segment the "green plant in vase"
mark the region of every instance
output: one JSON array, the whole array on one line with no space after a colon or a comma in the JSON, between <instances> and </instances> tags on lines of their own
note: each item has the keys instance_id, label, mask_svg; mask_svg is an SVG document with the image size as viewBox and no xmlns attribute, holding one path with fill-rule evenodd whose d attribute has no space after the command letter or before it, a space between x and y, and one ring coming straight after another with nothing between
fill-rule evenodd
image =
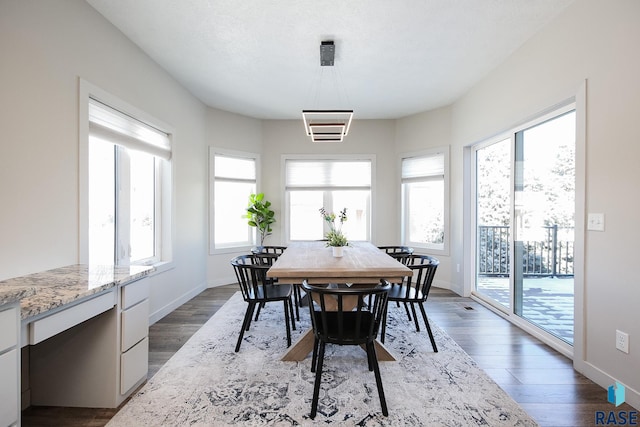
<instances>
[{"instance_id":1,"label":"green plant in vase","mask_svg":"<svg viewBox=\"0 0 640 427\"><path fill-rule=\"evenodd\" d=\"M268 200L264 200L264 193L259 193L249 195L249 206L246 208L247 212L243 217L248 219L248 225L257 228L259 235L261 247L264 243L264 239L272 232L271 224L276 222L274 211L270 209L271 204Z\"/></svg>"},{"instance_id":2,"label":"green plant in vase","mask_svg":"<svg viewBox=\"0 0 640 427\"><path fill-rule=\"evenodd\" d=\"M324 207L320 208L320 212L323 218L327 223L329 227L329 231L325 235L327 242L327 246L332 247L341 247L348 246L348 242L346 236L341 232L342 225L347 219L347 209L345 208L337 215L334 213L327 212ZM336 225L336 218L340 222Z\"/></svg>"}]
</instances>

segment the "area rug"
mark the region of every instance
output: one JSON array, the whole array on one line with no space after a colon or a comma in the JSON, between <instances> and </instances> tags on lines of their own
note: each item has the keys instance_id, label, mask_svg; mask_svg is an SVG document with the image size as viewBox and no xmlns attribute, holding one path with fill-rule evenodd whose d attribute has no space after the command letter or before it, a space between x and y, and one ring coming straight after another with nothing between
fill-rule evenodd
<instances>
[{"instance_id":1,"label":"area rug","mask_svg":"<svg viewBox=\"0 0 640 427\"><path fill-rule=\"evenodd\" d=\"M382 416L374 375L367 368L366 353L359 347L327 346L318 411L315 421L309 418L314 379L314 374L310 372L311 356L300 362L284 362L279 360L286 350L284 319L282 304L268 304L246 334L239 353L233 352L246 305L237 292L132 398L109 422L108 426L197 426L256 425L296 426L319 425L393 426L536 426L531 417L479 368L471 358L442 330L431 322L439 352L433 352L426 332L417 333L407 319L403 308L390 307L385 345L398 360L394 362L380 362L380 368L389 411L389 417ZM310 327L308 308L303 306L294 340Z\"/></svg>"}]
</instances>

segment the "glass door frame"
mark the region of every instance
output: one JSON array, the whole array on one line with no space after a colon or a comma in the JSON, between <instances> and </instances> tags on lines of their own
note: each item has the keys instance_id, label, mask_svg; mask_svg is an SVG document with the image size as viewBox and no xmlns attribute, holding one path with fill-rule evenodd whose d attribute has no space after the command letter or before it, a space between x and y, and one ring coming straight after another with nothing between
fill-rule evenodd
<instances>
[{"instance_id":1,"label":"glass door frame","mask_svg":"<svg viewBox=\"0 0 640 427\"><path fill-rule=\"evenodd\" d=\"M569 358L573 358L576 345L578 354L582 354L583 341L582 336L581 303L583 299L582 286L583 247L584 207L584 105L572 98L565 102L557 105L538 115L506 131L473 145L466 147L465 160L469 175L465 181L468 189L465 229L469 244L464 256L469 260L469 268L465 271L466 283L465 287L472 298L557 350ZM514 232L516 223L515 212L515 143L516 135L520 132L554 118L563 115L572 110L576 110L576 137L575 160L576 165L575 208L575 246L574 305L574 342L573 346L516 314L514 262L509 263L509 288L510 306L507 307L477 291L477 203L477 151L509 138L511 151L510 156L510 170L511 208L509 230L510 235L509 254L514 260L515 252Z\"/></svg>"}]
</instances>

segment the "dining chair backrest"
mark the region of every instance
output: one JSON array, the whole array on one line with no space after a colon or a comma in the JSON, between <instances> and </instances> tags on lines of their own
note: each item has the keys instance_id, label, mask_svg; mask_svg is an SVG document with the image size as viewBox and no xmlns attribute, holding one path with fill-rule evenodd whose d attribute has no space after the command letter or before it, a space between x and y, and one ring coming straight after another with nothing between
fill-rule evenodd
<instances>
[{"instance_id":1,"label":"dining chair backrest","mask_svg":"<svg viewBox=\"0 0 640 427\"><path fill-rule=\"evenodd\" d=\"M255 260L257 264L272 266L273 264L284 251L287 248L284 246L256 246L251 249L252 254L256 256Z\"/></svg>"},{"instance_id":2,"label":"dining chair backrest","mask_svg":"<svg viewBox=\"0 0 640 427\"><path fill-rule=\"evenodd\" d=\"M281 255L287 247L285 246L256 246L251 249L252 254L272 254Z\"/></svg>"},{"instance_id":3,"label":"dining chair backrest","mask_svg":"<svg viewBox=\"0 0 640 427\"><path fill-rule=\"evenodd\" d=\"M264 285L269 283L266 273L270 266L261 263L260 256L252 254L238 256L232 259L231 263L234 269L238 283L241 289L242 294L245 301L260 299L269 296L265 294L269 291Z\"/></svg>"},{"instance_id":4,"label":"dining chair backrest","mask_svg":"<svg viewBox=\"0 0 640 427\"><path fill-rule=\"evenodd\" d=\"M390 256L402 263L406 264L407 257L412 254L413 254L414 250L412 247L406 246L379 246L378 248L386 253Z\"/></svg>"},{"instance_id":5,"label":"dining chair backrest","mask_svg":"<svg viewBox=\"0 0 640 427\"><path fill-rule=\"evenodd\" d=\"M405 265L412 270L413 277L406 277L403 283L405 295L402 296L406 299L423 302L427 299L439 262L437 258L426 255L420 255L412 254L407 256Z\"/></svg>"},{"instance_id":6,"label":"dining chair backrest","mask_svg":"<svg viewBox=\"0 0 640 427\"><path fill-rule=\"evenodd\" d=\"M387 294L391 286L386 280L381 280L379 284L370 286L332 287L325 285L311 285L303 280L302 287L311 297L314 302L309 304L313 329L316 339L329 343L341 345L354 345L370 343L376 338L387 305Z\"/></svg>"}]
</instances>

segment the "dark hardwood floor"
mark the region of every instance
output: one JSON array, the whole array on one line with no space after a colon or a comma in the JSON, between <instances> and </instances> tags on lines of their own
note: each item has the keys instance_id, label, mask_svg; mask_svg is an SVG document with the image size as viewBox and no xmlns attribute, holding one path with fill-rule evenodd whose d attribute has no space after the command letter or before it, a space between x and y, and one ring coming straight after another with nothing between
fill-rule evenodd
<instances>
[{"instance_id":1,"label":"dark hardwood floor","mask_svg":"<svg viewBox=\"0 0 640 427\"><path fill-rule=\"evenodd\" d=\"M447 290L433 289L426 306L430 318L443 329L509 394L542 426L572 426L581 427L595 425L595 411L635 410L626 404L617 408L607 402L606 390L574 371L570 360L469 298L462 298ZM236 284L206 290L150 327L149 377L153 376L160 368L237 290ZM55 408L33 407L23 411L22 426L104 426L118 409Z\"/></svg>"}]
</instances>

